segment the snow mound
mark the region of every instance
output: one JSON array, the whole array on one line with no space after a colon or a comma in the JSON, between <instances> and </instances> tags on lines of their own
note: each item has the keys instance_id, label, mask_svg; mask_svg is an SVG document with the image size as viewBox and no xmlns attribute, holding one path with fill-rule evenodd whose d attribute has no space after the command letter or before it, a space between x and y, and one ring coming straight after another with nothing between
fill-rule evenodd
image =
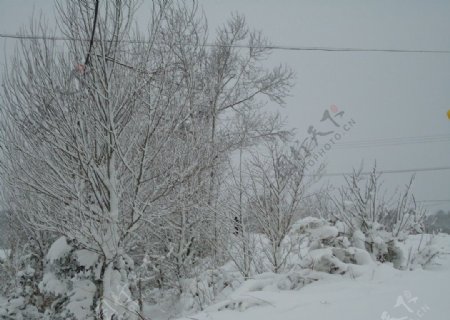
<instances>
[{"instance_id":1,"label":"snow mound","mask_svg":"<svg viewBox=\"0 0 450 320\"><path fill-rule=\"evenodd\" d=\"M85 249L80 249L82 250L76 250L74 253L75 258L77 261L78 265L88 269L95 266L95 265L98 261L99 256L95 253Z\"/></svg>"},{"instance_id":2,"label":"snow mound","mask_svg":"<svg viewBox=\"0 0 450 320\"><path fill-rule=\"evenodd\" d=\"M330 226L326 220L313 217L307 217L297 221L293 226L291 232L295 234L309 234L312 240L322 240L327 239L338 236L338 230L335 226Z\"/></svg>"},{"instance_id":3,"label":"snow mound","mask_svg":"<svg viewBox=\"0 0 450 320\"><path fill-rule=\"evenodd\" d=\"M0 249L0 261L5 260L6 260L9 255L11 251L12 250L4 249Z\"/></svg>"},{"instance_id":4,"label":"snow mound","mask_svg":"<svg viewBox=\"0 0 450 320\"><path fill-rule=\"evenodd\" d=\"M296 272L292 272L285 274L277 274L269 272L257 275L252 279L246 281L233 293L233 297L247 293L259 291L269 291L273 290L277 291L282 290L297 290L303 287L308 284L318 280L318 278L315 274L311 274L310 270L304 270Z\"/></svg>"},{"instance_id":5,"label":"snow mound","mask_svg":"<svg viewBox=\"0 0 450 320\"><path fill-rule=\"evenodd\" d=\"M241 312L254 307L266 306L271 304L269 300L259 298L255 296L261 292L278 292L282 291L287 292L293 290L298 290L320 279L321 277L319 273L308 270L302 270L297 272L292 272L285 274L277 274L269 272L257 275L253 279L249 279L243 282L241 286L235 290L220 302L207 308L208 312L221 311L237 311Z\"/></svg>"},{"instance_id":6,"label":"snow mound","mask_svg":"<svg viewBox=\"0 0 450 320\"><path fill-rule=\"evenodd\" d=\"M270 302L256 298L257 297L248 296L250 297L241 297L234 301L225 302L224 304L217 309L218 311L229 310L234 310L242 312L252 307L268 305L270 304Z\"/></svg>"},{"instance_id":7,"label":"snow mound","mask_svg":"<svg viewBox=\"0 0 450 320\"><path fill-rule=\"evenodd\" d=\"M293 226L291 231L291 235L295 237L307 237L312 246L320 247L320 244L324 242L330 241L338 237L340 231L334 226L330 225L328 221L321 219L313 217L306 217L296 222Z\"/></svg>"},{"instance_id":8,"label":"snow mound","mask_svg":"<svg viewBox=\"0 0 450 320\"><path fill-rule=\"evenodd\" d=\"M77 281L73 281L73 288L70 294L70 302L64 307L68 315L75 315L76 319L90 320L94 319L91 312L92 302L95 296L96 290L95 284L88 280L79 280Z\"/></svg>"},{"instance_id":9,"label":"snow mound","mask_svg":"<svg viewBox=\"0 0 450 320\"><path fill-rule=\"evenodd\" d=\"M39 284L38 286L41 292L42 292L55 295L55 296L64 294L66 291L66 287L64 282L58 279L56 275L51 272L49 272L44 274L43 279Z\"/></svg>"},{"instance_id":10,"label":"snow mound","mask_svg":"<svg viewBox=\"0 0 450 320\"><path fill-rule=\"evenodd\" d=\"M49 250L46 257L50 263L54 262L54 261L62 258L67 257L73 248L67 243L67 241L66 237L62 236L53 243L49 249Z\"/></svg>"}]
</instances>

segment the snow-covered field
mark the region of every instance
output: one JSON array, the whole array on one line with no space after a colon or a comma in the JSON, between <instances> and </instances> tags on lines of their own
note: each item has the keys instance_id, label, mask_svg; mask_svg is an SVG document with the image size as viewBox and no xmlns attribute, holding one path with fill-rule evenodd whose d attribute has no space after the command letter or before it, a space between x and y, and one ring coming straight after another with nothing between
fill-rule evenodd
<instances>
[{"instance_id":1,"label":"snow-covered field","mask_svg":"<svg viewBox=\"0 0 450 320\"><path fill-rule=\"evenodd\" d=\"M373 319L392 320L450 320L450 235L441 234L436 236L436 244L441 250L441 254L435 262L427 269L417 269L413 271L402 271L394 269L390 264L382 264L359 267L354 275L322 275L321 279L305 286L297 291L281 290L272 285L264 285L264 275L258 280L249 280L253 285L244 284L223 301L209 307L203 312L182 319L211 320L232 320L247 319L270 320L274 319L285 320L299 320L303 319L324 320L369 320ZM416 243L421 240L416 236L411 239ZM254 284L259 281L260 286Z\"/></svg>"}]
</instances>

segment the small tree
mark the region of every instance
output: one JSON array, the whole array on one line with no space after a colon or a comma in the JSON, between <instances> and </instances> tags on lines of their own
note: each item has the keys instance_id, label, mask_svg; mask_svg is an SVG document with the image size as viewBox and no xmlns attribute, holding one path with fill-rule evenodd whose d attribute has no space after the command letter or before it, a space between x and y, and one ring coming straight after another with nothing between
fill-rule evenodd
<instances>
[{"instance_id":1,"label":"small tree","mask_svg":"<svg viewBox=\"0 0 450 320\"><path fill-rule=\"evenodd\" d=\"M314 180L306 175L306 165L310 154L304 146L295 145L290 147L275 140L264 144L268 154L253 154L248 167L249 186L245 192L249 202L249 209L259 231L266 236L268 243L265 252L274 272L279 272L285 264L292 247L283 248L283 242L291 229L296 217L300 210L301 203L306 191Z\"/></svg>"},{"instance_id":2,"label":"small tree","mask_svg":"<svg viewBox=\"0 0 450 320\"><path fill-rule=\"evenodd\" d=\"M228 179L224 179L221 196L219 198L218 213L222 221L221 239L220 243L226 252L226 256L232 260L236 267L243 277L248 278L254 270L254 260L256 248L255 238L252 234L252 229L250 213L248 206L248 201L245 190L248 186L248 181L245 180L243 168L243 149L239 149L239 161L236 167L230 159L229 164Z\"/></svg>"}]
</instances>

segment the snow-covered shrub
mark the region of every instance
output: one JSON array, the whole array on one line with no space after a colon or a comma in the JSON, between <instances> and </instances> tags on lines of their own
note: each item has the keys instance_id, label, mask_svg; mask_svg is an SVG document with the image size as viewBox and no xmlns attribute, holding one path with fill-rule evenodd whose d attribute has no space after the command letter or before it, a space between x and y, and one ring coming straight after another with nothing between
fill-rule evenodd
<instances>
[{"instance_id":1,"label":"snow-covered shrub","mask_svg":"<svg viewBox=\"0 0 450 320\"><path fill-rule=\"evenodd\" d=\"M245 279L258 272L258 267L255 260L257 255L256 251L258 247L259 242L255 234L249 231L248 224L246 219L235 219L229 218L229 223L225 224L226 232L222 238L222 243L227 256L234 264L237 269Z\"/></svg>"},{"instance_id":2,"label":"snow-covered shrub","mask_svg":"<svg viewBox=\"0 0 450 320\"><path fill-rule=\"evenodd\" d=\"M3 294L7 297L7 302L2 314L10 318L21 319L40 319L42 315L40 312L45 308L45 301L43 295L38 286L43 277L44 261L45 252L51 242L51 235L48 233L32 229L20 219L16 211L11 210L8 220L8 227L5 231L5 239L4 244L8 249L0 250L0 286L3 290Z\"/></svg>"},{"instance_id":3,"label":"snow-covered shrub","mask_svg":"<svg viewBox=\"0 0 450 320\"><path fill-rule=\"evenodd\" d=\"M15 210L14 203L9 202L8 206L10 209L3 213L2 223L6 223L2 227L2 247L0 247L0 294L10 297L13 295L18 295L18 291L30 291L26 287L33 281L35 289L38 282L42 279L43 265L43 261L46 251L51 243L52 237L50 233L34 229L22 219L23 217L21 213ZM28 271L34 270L33 275Z\"/></svg>"},{"instance_id":4,"label":"snow-covered shrub","mask_svg":"<svg viewBox=\"0 0 450 320\"><path fill-rule=\"evenodd\" d=\"M429 234L427 235L424 234L412 236L407 240L403 247L403 251L406 252L406 257L403 268L411 270L418 268L418 267L425 268L433 263L440 256L441 250L438 246L436 241L437 235Z\"/></svg>"},{"instance_id":5,"label":"snow-covered shrub","mask_svg":"<svg viewBox=\"0 0 450 320\"><path fill-rule=\"evenodd\" d=\"M181 281L181 292L176 288L152 289L149 288L145 290L145 298L148 304L152 305L153 308L166 310L166 314L167 318L176 318L182 315L192 314L204 310L217 300L225 299L237 289L244 282L244 278L231 261L221 267L214 269L208 269L193 278L186 278Z\"/></svg>"},{"instance_id":6,"label":"snow-covered shrub","mask_svg":"<svg viewBox=\"0 0 450 320\"><path fill-rule=\"evenodd\" d=\"M179 304L181 309L190 312L194 311L203 310L207 306L214 300L217 288L219 285L223 290L224 284L224 279L216 271L212 271L206 272L204 276L191 279L185 279L183 282L183 292L180 297Z\"/></svg>"},{"instance_id":7,"label":"snow-covered shrub","mask_svg":"<svg viewBox=\"0 0 450 320\"><path fill-rule=\"evenodd\" d=\"M310 270L299 270L301 271L287 272L289 273L276 274L272 272L267 272L256 275L250 279L247 279L231 292L225 298L212 308L218 311L230 310L243 311L253 307L267 305L271 303L262 299L253 297L251 293L259 291L284 290L298 290L311 283L319 279L318 273L310 272Z\"/></svg>"},{"instance_id":8,"label":"snow-covered shrub","mask_svg":"<svg viewBox=\"0 0 450 320\"><path fill-rule=\"evenodd\" d=\"M7 295L10 293L14 283L14 279L16 272L14 257L9 249L0 249L0 295Z\"/></svg>"},{"instance_id":9,"label":"snow-covered shrub","mask_svg":"<svg viewBox=\"0 0 450 320\"><path fill-rule=\"evenodd\" d=\"M113 314L118 315L120 320L135 319L137 310L135 301L131 300L132 295L129 289L129 281L126 277L130 274L133 262L124 258L118 259L116 263L105 264L99 255L91 251L83 249L77 249L77 244L63 236L55 241L49 249L45 258L44 275L39 284L34 280L30 283L36 287L40 295L34 295L34 299L42 299L39 303L28 304L32 306L40 306L33 311L43 312L35 319L64 320L90 320L98 319L100 312L107 318ZM25 270L21 277L31 277L35 270ZM23 295L13 302L17 304L24 299ZM101 292L101 288L107 288L109 292ZM103 308L99 311L100 303ZM125 281L123 281L125 273Z\"/></svg>"},{"instance_id":10,"label":"snow-covered shrub","mask_svg":"<svg viewBox=\"0 0 450 320\"><path fill-rule=\"evenodd\" d=\"M303 235L307 242L307 246L312 249L321 248L331 242L333 242L336 237L338 237L338 229L330 224L325 220L320 218L311 217L307 217L296 221L292 228L291 235Z\"/></svg>"},{"instance_id":11,"label":"snow-covered shrub","mask_svg":"<svg viewBox=\"0 0 450 320\"><path fill-rule=\"evenodd\" d=\"M31 319L29 320L41 319L42 315L39 311L44 305L44 301L37 285L40 274L35 267L37 264L36 257L29 253L17 258L17 265L18 269L15 275L14 285L16 285L13 291L8 293L8 300L4 309L0 314L8 318L12 318L20 320Z\"/></svg>"},{"instance_id":12,"label":"snow-covered shrub","mask_svg":"<svg viewBox=\"0 0 450 320\"><path fill-rule=\"evenodd\" d=\"M415 234L423 232L423 226L425 211L418 207L411 192L413 176L402 193L393 193L388 198L380 180L380 176L375 167L368 175L364 175L361 170L357 171L350 175L345 177L346 185L340 188L338 197L334 199L336 211L333 216L338 222L340 229L340 233L347 235L353 246L367 250L379 261L383 262L387 261L393 262L395 267L400 267L403 262L404 256L399 243L405 241L409 234Z\"/></svg>"},{"instance_id":13,"label":"snow-covered shrub","mask_svg":"<svg viewBox=\"0 0 450 320\"><path fill-rule=\"evenodd\" d=\"M39 288L46 300L45 315L48 319L56 320L63 319L79 320L84 319L94 319L94 298L96 294L96 287L93 281L93 271L98 258L97 256L89 252L85 255L83 251L77 250L73 244L65 237L60 237L51 246L46 256L43 280L39 284ZM90 261L86 257L90 254Z\"/></svg>"},{"instance_id":14,"label":"snow-covered shrub","mask_svg":"<svg viewBox=\"0 0 450 320\"><path fill-rule=\"evenodd\" d=\"M372 259L366 250L363 248L352 247L350 242L345 235L340 234L338 227L323 219L312 217L307 217L300 220L295 223L291 232L291 237L295 238L301 235L302 247L305 252L300 263L303 268L309 268L318 271L329 273L345 274L349 269L349 265L363 265L372 263Z\"/></svg>"}]
</instances>

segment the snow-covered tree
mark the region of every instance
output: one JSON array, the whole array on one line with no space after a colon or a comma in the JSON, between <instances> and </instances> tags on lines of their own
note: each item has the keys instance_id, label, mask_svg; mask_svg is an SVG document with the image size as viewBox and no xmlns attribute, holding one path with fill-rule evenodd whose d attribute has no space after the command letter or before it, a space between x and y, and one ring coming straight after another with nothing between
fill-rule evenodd
<instances>
[{"instance_id":1,"label":"snow-covered tree","mask_svg":"<svg viewBox=\"0 0 450 320\"><path fill-rule=\"evenodd\" d=\"M10 198L27 214L28 222L36 228L61 234L76 241L78 246L101 255L103 263L100 274L98 315L104 317L106 305L111 306L112 297L119 289L112 286L118 276L126 286L128 276L118 269L127 255L132 234L154 215L154 204L171 192L174 187L205 168L204 158L181 168L175 164L185 156L169 146L197 105L195 89L189 84L191 74L184 69L188 62L181 59L189 54L198 56L200 39L183 49L187 53L179 55L180 43L196 37L201 30L195 29L195 17L186 14L183 7L164 1L155 4L148 37L133 30L133 15L137 5L135 1L97 2L94 8L88 1L75 1L59 4L61 31L70 39L61 44L54 41L42 23L32 27L31 34L44 34L44 38L22 41L5 77L2 122L3 147L5 155L4 175L9 185ZM171 25L171 14L180 17L177 25ZM30 200L33 204L33 211L25 203Z\"/></svg>"},{"instance_id":2,"label":"snow-covered tree","mask_svg":"<svg viewBox=\"0 0 450 320\"><path fill-rule=\"evenodd\" d=\"M215 248L217 240L217 221L213 204L218 191L221 164L237 148L254 143L259 138L280 134L280 122L277 116L264 116L261 109L265 98L281 105L291 83L292 71L282 66L269 70L262 67L261 62L268 54L266 40L257 32L250 32L242 17L234 16L219 32L213 46L207 43L206 21L198 12L197 5L161 0L154 2L147 33L143 34L134 25L138 1L131 0L102 1L76 0L58 3L58 29L50 30L42 20L32 24L27 34L33 36L20 42L15 55L5 72L2 100L1 128L3 157L1 170L7 202L17 211L31 229L64 236L72 241L77 249L85 249L99 255L100 268L96 286L98 297L96 312L99 317L135 318L138 310L125 310L112 302L124 287L132 292L132 269L121 269L131 253L161 257L170 252L166 260L181 277L190 272L180 270L190 266L194 258L206 255L202 248ZM161 251L147 250L159 236ZM237 116L246 119L244 127L234 120ZM152 230L152 237L143 237L143 230ZM62 33L66 40L52 37L57 32ZM242 42L250 47L244 50L238 47ZM106 316L106 309L114 311Z\"/></svg>"},{"instance_id":3,"label":"snow-covered tree","mask_svg":"<svg viewBox=\"0 0 450 320\"><path fill-rule=\"evenodd\" d=\"M248 198L249 209L259 231L267 237L269 245L265 249L267 257L275 273L279 272L283 267L290 252L290 246L284 247L283 243L301 209L301 204L306 192L314 180L313 176L306 172L306 165L310 155L305 145L296 144L289 146L274 140L265 144L267 153L254 154L250 162L248 171L249 185L245 192Z\"/></svg>"}]
</instances>

